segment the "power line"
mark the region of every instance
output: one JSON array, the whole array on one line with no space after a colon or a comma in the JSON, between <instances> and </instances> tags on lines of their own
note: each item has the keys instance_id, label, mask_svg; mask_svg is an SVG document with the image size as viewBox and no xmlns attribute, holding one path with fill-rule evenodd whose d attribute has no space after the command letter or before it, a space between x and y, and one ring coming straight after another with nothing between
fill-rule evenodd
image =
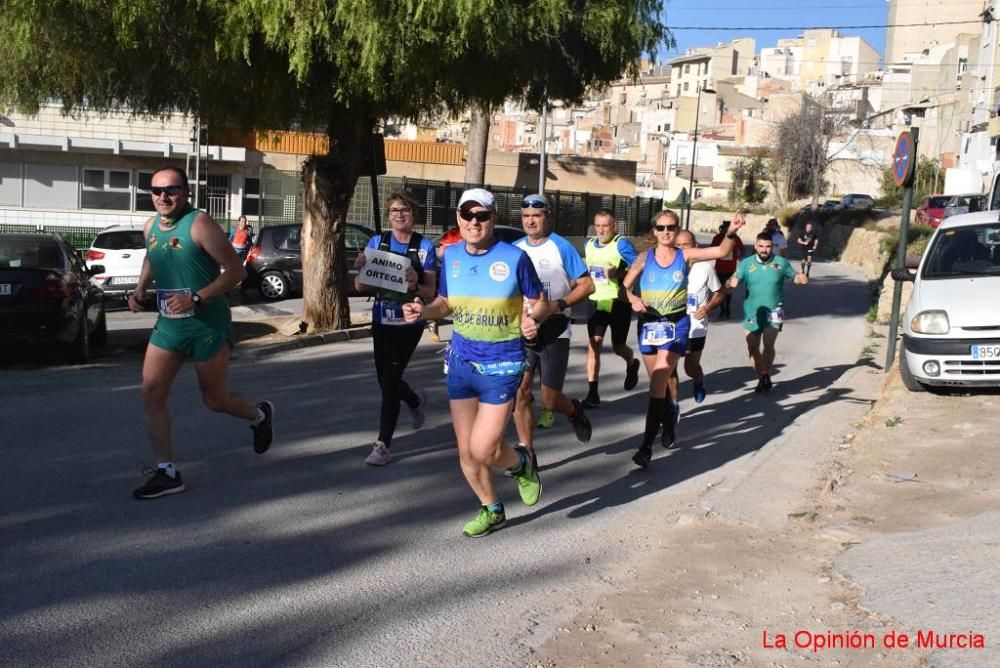
<instances>
[{"instance_id":1,"label":"power line","mask_svg":"<svg viewBox=\"0 0 1000 668\"><path fill-rule=\"evenodd\" d=\"M981 24L983 20L966 20L962 21L948 21L902 24L845 25L839 26L815 26L749 27L745 26L737 27L697 26L668 26L670 31L727 31L746 32L800 30L859 30L868 29L932 27L952 25L975 24Z\"/></svg>"}]
</instances>

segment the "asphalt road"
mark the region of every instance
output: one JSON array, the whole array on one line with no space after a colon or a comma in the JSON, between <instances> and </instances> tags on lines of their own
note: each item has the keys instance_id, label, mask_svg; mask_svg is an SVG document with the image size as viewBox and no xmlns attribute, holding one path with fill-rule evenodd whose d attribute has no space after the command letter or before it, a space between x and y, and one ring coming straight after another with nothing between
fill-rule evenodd
<instances>
[{"instance_id":1,"label":"asphalt road","mask_svg":"<svg viewBox=\"0 0 1000 668\"><path fill-rule=\"evenodd\" d=\"M510 481L497 478L510 521L507 529L478 541L461 537L461 526L478 508L459 471L443 387L439 344L423 341L406 376L428 390L431 404L424 429L413 433L405 409L393 447L397 459L389 468L367 468L363 462L376 429L378 400L368 340L314 348L232 366L231 385L251 398L275 401L277 436L270 453L256 457L246 425L202 408L192 369L182 371L171 399L177 460L189 490L183 494L145 503L131 499L143 462L152 462L142 427L138 359L106 360L84 367L0 368L0 449L4 454L5 484L0 487L0 663L21 666L141 665L201 666L326 665L520 665L560 621L600 593L615 589L614 568L659 545L659 528L692 505L709 484L725 477L729 465L752 455L799 416L852 396L828 387L857 361L864 342L869 290L859 270L826 263L815 267L811 286L787 288L785 332L781 335L774 392L754 395L739 321L713 323L705 355L709 399L696 407L684 381L679 450L657 450L651 469L637 472L629 459L642 429L645 381L631 394L620 389L625 366L606 351L601 391L605 406L592 412L594 440L580 445L563 419L536 439L546 488L538 506L523 508ZM576 397L585 394L584 328L577 325L567 391Z\"/></svg>"}]
</instances>

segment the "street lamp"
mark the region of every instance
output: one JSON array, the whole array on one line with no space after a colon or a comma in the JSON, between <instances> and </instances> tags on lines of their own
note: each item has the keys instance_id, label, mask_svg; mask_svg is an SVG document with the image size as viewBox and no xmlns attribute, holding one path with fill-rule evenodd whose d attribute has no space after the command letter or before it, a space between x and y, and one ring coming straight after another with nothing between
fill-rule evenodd
<instances>
[{"instance_id":1,"label":"street lamp","mask_svg":"<svg viewBox=\"0 0 1000 668\"><path fill-rule=\"evenodd\" d=\"M700 114L700 98L703 91L714 95L716 91L709 88L699 88L696 105L696 114L692 152L692 158L689 177L688 195L686 205L686 216L684 229L689 229L690 224L691 206L693 199L693 184L696 165L696 151L698 135L698 129Z\"/></svg>"}]
</instances>

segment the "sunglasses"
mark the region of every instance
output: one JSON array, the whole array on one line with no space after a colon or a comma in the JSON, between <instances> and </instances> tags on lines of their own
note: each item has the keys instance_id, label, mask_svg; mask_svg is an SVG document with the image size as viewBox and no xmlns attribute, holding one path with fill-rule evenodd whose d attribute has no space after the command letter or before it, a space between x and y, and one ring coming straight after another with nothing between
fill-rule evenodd
<instances>
[{"instance_id":1,"label":"sunglasses","mask_svg":"<svg viewBox=\"0 0 1000 668\"><path fill-rule=\"evenodd\" d=\"M522 208L543 209L547 208L547 204L545 201L538 199L524 199L521 204Z\"/></svg>"},{"instance_id":2,"label":"sunglasses","mask_svg":"<svg viewBox=\"0 0 1000 668\"><path fill-rule=\"evenodd\" d=\"M679 226L675 224L672 225L654 225L653 227L656 232L662 232L666 231L671 232L678 232Z\"/></svg>"},{"instance_id":3,"label":"sunglasses","mask_svg":"<svg viewBox=\"0 0 1000 668\"><path fill-rule=\"evenodd\" d=\"M150 191L152 195L158 197L164 195L171 197L177 196L183 192L183 187L178 185L169 185L171 186L159 187L151 187Z\"/></svg>"},{"instance_id":4,"label":"sunglasses","mask_svg":"<svg viewBox=\"0 0 1000 668\"><path fill-rule=\"evenodd\" d=\"M460 209L459 214L462 219L466 221L471 221L474 219L481 223L489 221L492 217L493 213L488 210L482 210L474 212Z\"/></svg>"}]
</instances>

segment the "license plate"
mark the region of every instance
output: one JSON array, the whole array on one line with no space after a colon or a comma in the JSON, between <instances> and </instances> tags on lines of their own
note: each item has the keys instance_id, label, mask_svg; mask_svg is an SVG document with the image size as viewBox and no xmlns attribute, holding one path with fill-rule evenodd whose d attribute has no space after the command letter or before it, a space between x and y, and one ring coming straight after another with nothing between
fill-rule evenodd
<instances>
[{"instance_id":1,"label":"license plate","mask_svg":"<svg viewBox=\"0 0 1000 668\"><path fill-rule=\"evenodd\" d=\"M971 346L971 355L974 360L981 360L1000 359L1000 344L993 345L977 345Z\"/></svg>"},{"instance_id":2,"label":"license plate","mask_svg":"<svg viewBox=\"0 0 1000 668\"><path fill-rule=\"evenodd\" d=\"M10 296L12 293L12 285L8 283L0 283L0 296Z\"/></svg>"},{"instance_id":3,"label":"license plate","mask_svg":"<svg viewBox=\"0 0 1000 668\"><path fill-rule=\"evenodd\" d=\"M113 277L109 280L109 284L118 285L124 284L129 285L137 284L139 276L120 276L118 277Z\"/></svg>"}]
</instances>

